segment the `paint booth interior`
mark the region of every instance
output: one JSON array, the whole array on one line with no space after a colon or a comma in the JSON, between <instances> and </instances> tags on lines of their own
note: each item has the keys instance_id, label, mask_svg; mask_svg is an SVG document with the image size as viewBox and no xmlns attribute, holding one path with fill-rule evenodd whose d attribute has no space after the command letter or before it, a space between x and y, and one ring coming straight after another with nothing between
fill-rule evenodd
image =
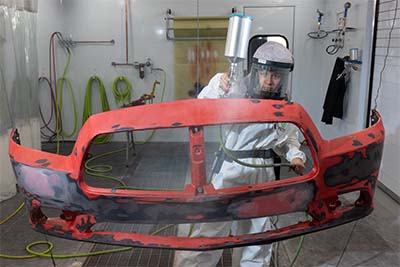
<instances>
[{"instance_id":1,"label":"paint booth interior","mask_svg":"<svg viewBox=\"0 0 400 267\"><path fill-rule=\"evenodd\" d=\"M236 0L232 1L184 0L84 0L0 0L0 164L2 172L0 191L0 266L192 266L193 262L177 260L179 248L217 243L223 249L218 260L205 266L252 266L243 262L244 252L236 248L233 232L238 229L230 229L224 244L205 238L204 243L157 239L153 242L152 235L187 238L196 230L195 224L230 219L244 220L271 214L271 222L279 237L273 244L267 263L254 266L397 266L400 259L399 184L400 121L398 117L400 58L399 0L360 0L340 1L318 0ZM224 91L218 73L226 73L230 89L255 79L262 92L261 71L254 67L263 60L254 60L257 48L274 42L285 48L292 55L282 99L259 99L256 90L247 89L239 98ZM358 203L368 201L363 191L372 195L370 215L338 215L331 211L340 207L343 214ZM254 177L244 181L217 184L215 177L232 177L235 164L242 166L235 176L245 176L253 171L273 178L265 180ZM38 240L51 241L55 247L35 257L24 247ZM118 232L148 235L136 243L127 235L128 242L118 242L100 231L113 234ZM293 146L284 145L292 140L304 157L303 168L298 172L292 160ZM40 221L59 216L62 222L51 229ZM76 217L98 212L98 222L92 223L89 215L80 223ZM321 224L311 226L313 234L301 235L308 229L300 223L317 221ZM66 224L83 230L75 235L61 227ZM30 168L41 171L46 183L29 173ZM375 110L379 112L384 127L377 129ZM322 208L315 202L321 195L328 196ZM86 238L85 228L98 234L97 238ZM34 250L43 251L50 245L38 244ZM41 202L40 212L35 211L35 201ZM292 128L296 141L286 133ZM287 66L274 63L272 70ZM80 198L67 194L75 189ZM331 215L318 214L313 211L323 210ZM291 227L299 227L299 232L291 233ZM249 247L242 237L240 246ZM214 103L225 103L217 109ZM31 255L20 258L9 255ZM110 199L116 206L107 206Z\"/></svg>"}]
</instances>

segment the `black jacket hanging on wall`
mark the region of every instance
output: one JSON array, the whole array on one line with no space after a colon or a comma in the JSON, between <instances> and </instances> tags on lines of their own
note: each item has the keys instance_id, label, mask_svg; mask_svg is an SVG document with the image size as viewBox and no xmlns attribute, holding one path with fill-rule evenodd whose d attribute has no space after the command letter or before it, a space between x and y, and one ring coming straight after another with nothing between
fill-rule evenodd
<instances>
[{"instance_id":1,"label":"black jacket hanging on wall","mask_svg":"<svg viewBox=\"0 0 400 267\"><path fill-rule=\"evenodd\" d=\"M327 124L332 124L334 117L342 119L343 117L343 105L344 97L346 90L346 82L344 72L345 74L345 64L344 59L338 57L336 60L330 80L325 99L323 107L324 111L321 121Z\"/></svg>"}]
</instances>

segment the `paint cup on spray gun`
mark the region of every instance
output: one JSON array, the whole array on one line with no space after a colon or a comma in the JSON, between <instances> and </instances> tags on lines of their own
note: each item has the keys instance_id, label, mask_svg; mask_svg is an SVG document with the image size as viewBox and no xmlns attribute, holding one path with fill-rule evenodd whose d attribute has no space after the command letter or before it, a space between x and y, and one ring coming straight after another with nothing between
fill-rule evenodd
<instances>
[{"instance_id":1,"label":"paint cup on spray gun","mask_svg":"<svg viewBox=\"0 0 400 267\"><path fill-rule=\"evenodd\" d=\"M358 61L359 59L359 49L357 48L350 48L349 52L349 56L351 61Z\"/></svg>"},{"instance_id":2,"label":"paint cup on spray gun","mask_svg":"<svg viewBox=\"0 0 400 267\"><path fill-rule=\"evenodd\" d=\"M240 62L244 61L247 55L248 41L250 34L250 30L252 21L252 17L241 14L232 14L229 19L229 23L224 55L227 57L230 63L230 68L228 76L229 78L231 90L238 86L238 80L241 78L239 73L238 66Z\"/></svg>"}]
</instances>

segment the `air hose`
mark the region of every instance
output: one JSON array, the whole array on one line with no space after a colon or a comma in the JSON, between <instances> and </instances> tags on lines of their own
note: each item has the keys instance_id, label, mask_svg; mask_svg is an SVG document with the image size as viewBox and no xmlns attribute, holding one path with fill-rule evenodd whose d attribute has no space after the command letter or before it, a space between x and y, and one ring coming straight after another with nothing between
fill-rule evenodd
<instances>
[{"instance_id":1,"label":"air hose","mask_svg":"<svg viewBox=\"0 0 400 267\"><path fill-rule=\"evenodd\" d=\"M340 46L336 44L332 44L332 45L327 46L325 50L329 55L333 55L337 53L341 48Z\"/></svg>"},{"instance_id":2,"label":"air hose","mask_svg":"<svg viewBox=\"0 0 400 267\"><path fill-rule=\"evenodd\" d=\"M121 148L123 149L114 150L99 154L87 160L85 164L85 173L96 177L108 179L115 181L121 185L121 186L126 187L127 185L121 180L115 177L110 176L104 174L112 170L112 166L110 165L101 164L97 165L89 165L90 162L94 160L105 156L124 151L127 149L125 148Z\"/></svg>"},{"instance_id":3,"label":"air hose","mask_svg":"<svg viewBox=\"0 0 400 267\"><path fill-rule=\"evenodd\" d=\"M299 237L301 238L300 239L296 249L295 255L292 260L288 259L290 260L289 267L293 267L297 259L300 254L302 247L304 243L305 236L303 235ZM272 243L273 245L276 244L276 246L277 247L273 248L274 255L273 253L273 259L274 265L272 266L279 267L278 260L279 241L275 243ZM278 216L274 216L272 217L271 218L271 224L273 225L273 229L275 230L279 229L277 227L278 220L279 218ZM307 214L305 218L307 221L308 217ZM276 221L274 221L274 218L276 218Z\"/></svg>"},{"instance_id":4,"label":"air hose","mask_svg":"<svg viewBox=\"0 0 400 267\"><path fill-rule=\"evenodd\" d=\"M291 168L292 164L288 163L270 164L251 164L240 160L232 154L230 150L226 148L225 143L223 139L221 125L219 128L219 140L220 146L223 151L230 159L239 164L247 167L256 168L265 168L281 166L285 166ZM289 266L292 267L295 263L299 255L303 245L304 239L304 235L300 236L300 240L296 250L294 258L291 261ZM190 230L189 236L193 229L193 225L191 225ZM278 266L276 261L274 266ZM274 260L277 260L277 256L276 259Z\"/></svg>"},{"instance_id":5,"label":"air hose","mask_svg":"<svg viewBox=\"0 0 400 267\"><path fill-rule=\"evenodd\" d=\"M238 159L238 158L234 156L232 152L228 149L226 148L225 143L223 139L221 125L219 128L219 140L220 146L223 151L230 159L239 164L247 167L256 168L262 168L277 167L281 166L292 167L292 164L288 163L283 163L273 164L275 163L267 164L254 164L248 163Z\"/></svg>"},{"instance_id":6,"label":"air hose","mask_svg":"<svg viewBox=\"0 0 400 267\"><path fill-rule=\"evenodd\" d=\"M85 173L90 175L96 177L113 180L114 181L120 184L119 186L115 186L112 188L113 190L117 189L136 190L167 191L178 191L181 189L167 189L153 188L145 187L147 188L139 187L135 187L126 185L121 179L111 176L104 174L111 171L113 166L104 164L93 165L90 165L91 162L102 157L121 152L125 151L128 148L122 148L120 149L114 150L99 154L87 160L85 164Z\"/></svg>"},{"instance_id":7,"label":"air hose","mask_svg":"<svg viewBox=\"0 0 400 267\"><path fill-rule=\"evenodd\" d=\"M56 135L57 149L56 153L59 154L59 147L60 137L72 137L76 133L77 125L77 116L75 99L72 86L70 80L66 76L67 71L70 64L71 58L69 51L68 50L67 57L67 61L63 71L62 77L57 80L57 85L55 90L56 106L55 111L56 109ZM62 124L62 97L63 87L64 83L66 83L71 94L73 109L74 123L73 130L69 133L64 132Z\"/></svg>"},{"instance_id":8,"label":"air hose","mask_svg":"<svg viewBox=\"0 0 400 267\"><path fill-rule=\"evenodd\" d=\"M64 68L64 70L62 76L58 79L57 84L57 88L59 91L58 95L59 99L57 99L57 104L59 108L60 112L60 117L63 105L62 99L63 91L63 87L64 83L66 84L71 94L72 103L73 107L73 116L74 120L73 125L73 129L70 133L66 133L62 127L61 131L61 135L64 137L71 137L76 133L77 127L77 116L75 99L71 82L68 77L67 79L66 73L70 64L71 56L69 53L67 57L67 62Z\"/></svg>"},{"instance_id":9,"label":"air hose","mask_svg":"<svg viewBox=\"0 0 400 267\"><path fill-rule=\"evenodd\" d=\"M112 170L112 166L104 164L98 165L90 165L91 162L96 159L116 153L118 153L126 150L126 148L119 149L100 154L87 160L85 164L85 173L95 177L110 179L115 181L121 185L113 188L115 189L119 189L138 190L142 189L149 190L161 190L154 188L140 188L128 186L121 180L115 177L104 174ZM160 68L156 68L155 71L161 71L163 74L163 85L160 102L163 102L165 93L166 81L166 72ZM153 136L156 130L152 130L149 136L143 141L135 142L135 144L144 144L148 142ZM122 77L122 79L127 79L122 76L118 77L114 80L114 85L118 79ZM157 83L155 83L152 90L151 94L154 94L154 90ZM174 191L178 189L169 189ZM129 86L130 84L128 80ZM115 87L113 84L113 88Z\"/></svg>"},{"instance_id":10,"label":"air hose","mask_svg":"<svg viewBox=\"0 0 400 267\"><path fill-rule=\"evenodd\" d=\"M24 203L23 201L18 208L4 219L0 221L0 225L2 225L9 221L12 218L23 208L25 204Z\"/></svg>"},{"instance_id":11,"label":"air hose","mask_svg":"<svg viewBox=\"0 0 400 267\"><path fill-rule=\"evenodd\" d=\"M304 238L305 238L303 234L300 238L295 254L294 258L291 261L289 267L295 266L294 265L300 253L304 242Z\"/></svg>"},{"instance_id":12,"label":"air hose","mask_svg":"<svg viewBox=\"0 0 400 267\"><path fill-rule=\"evenodd\" d=\"M136 248L134 247L128 247L106 250L98 251L94 252L77 254L57 255L52 254L51 252L54 247L53 243L48 241L44 241L40 240L42 241L37 241L30 243L26 245L25 250L31 255L12 255L0 254L0 258L15 259L28 259L36 257L42 257L63 259L70 258L85 257L105 254L126 251ZM4 224L17 214L24 206L23 202L15 211L0 222L0 225ZM170 224L162 227L151 233L151 235L156 235L176 225ZM35 251L31 248L38 245L48 245L47 249L40 252Z\"/></svg>"},{"instance_id":13,"label":"air hose","mask_svg":"<svg viewBox=\"0 0 400 267\"><path fill-rule=\"evenodd\" d=\"M86 120L92 115L91 97L91 93L92 83L97 80L98 84L99 94L102 107L102 111L109 111L110 109L105 89L104 85L100 78L97 76L93 76L89 78L86 87L84 103L83 111L82 124L83 125ZM93 143L98 144L104 143L108 142L112 135L108 134L104 134L99 136L94 139Z\"/></svg>"},{"instance_id":14,"label":"air hose","mask_svg":"<svg viewBox=\"0 0 400 267\"><path fill-rule=\"evenodd\" d=\"M120 76L115 78L112 84L112 91L115 98L116 104L117 107L121 107L125 104L129 104L131 99L131 84L126 76ZM119 86L117 86L121 83L125 83L125 89L121 91L119 90Z\"/></svg>"},{"instance_id":15,"label":"air hose","mask_svg":"<svg viewBox=\"0 0 400 267\"><path fill-rule=\"evenodd\" d=\"M55 137L56 133L55 130L51 129L50 126L52 120L55 112L55 98L53 89L51 83L48 78L44 77L39 77L38 82L39 80L39 85L41 81L45 81L47 84L50 90L51 102L50 116L47 122L42 111L40 105L39 106L39 113L42 120L43 126L41 126L41 133L42 138L46 138L50 141L51 139ZM47 129L50 133L50 135L46 134L42 130L43 129Z\"/></svg>"}]
</instances>

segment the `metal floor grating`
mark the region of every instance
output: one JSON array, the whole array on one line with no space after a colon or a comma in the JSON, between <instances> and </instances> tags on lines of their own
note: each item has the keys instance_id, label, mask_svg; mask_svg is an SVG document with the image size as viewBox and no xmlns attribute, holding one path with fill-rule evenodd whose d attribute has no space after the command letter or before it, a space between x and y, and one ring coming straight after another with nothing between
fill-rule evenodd
<instances>
[{"instance_id":1,"label":"metal floor grating","mask_svg":"<svg viewBox=\"0 0 400 267\"><path fill-rule=\"evenodd\" d=\"M185 182L190 170L190 164L188 158L189 149L188 144L182 143L149 143L143 146L137 146L135 155L127 163L124 152L115 154L110 157L97 160L93 164L112 163L113 167L112 175L120 177L127 185L142 188L146 188L183 189ZM124 266L151 267L168 267L173 266L174 256L174 250L165 249L133 248L131 250L109 254L88 257L83 266L87 267L96 266L115 266L120 267ZM95 228L110 231L133 232L150 234L167 225L133 224L111 223L97 224ZM223 255L217 266L220 267L230 267L232 263L231 258L231 250L224 250ZM117 246L100 244L95 244L92 249L92 252L103 251L122 247ZM177 235L178 229L177 224L159 233L159 235ZM86 177L91 180L92 185L103 186L107 186L107 181L96 178ZM207 166L211 165L214 157L214 153L208 153ZM207 148L213 151L217 148L217 144L207 144ZM99 153L99 147L94 147L94 154ZM128 167L124 165L128 163Z\"/></svg>"},{"instance_id":2,"label":"metal floor grating","mask_svg":"<svg viewBox=\"0 0 400 267\"><path fill-rule=\"evenodd\" d=\"M133 267L172 267L174 260L174 250L166 249L133 248L132 248L131 250L120 252L88 257L83 265L85 267L113 266L118 267L128 266ZM122 224L109 223L104 226L104 230L115 231L133 231L141 233L151 233L166 226L167 225L148 225L140 224L142 225ZM225 249L221 258L216 267L232 267L232 255L230 249ZM121 248L118 246L99 244L95 244L91 252L95 252ZM159 235L177 235L177 224L159 233Z\"/></svg>"},{"instance_id":3,"label":"metal floor grating","mask_svg":"<svg viewBox=\"0 0 400 267\"><path fill-rule=\"evenodd\" d=\"M190 174L189 147L187 143L148 143L148 144L136 147L133 157L127 161L124 153L115 154L111 157L97 160L96 164L103 164L107 162L113 164L113 175L120 177L128 186L143 188L175 189L182 190ZM126 266L149 267L169 267L173 266L174 260L174 250L163 249L133 248L131 250L115 253L89 257L85 262L83 266L87 267L96 266L115 266L119 267ZM120 232L136 232L149 234L166 225L139 225L116 223L105 223L100 226L104 230ZM218 144L209 142L206 146L206 168L209 174L215 156L214 152L218 149ZM217 265L219 267L232 267L232 249L225 249L220 260ZM117 246L99 244L95 244L91 252L120 248ZM160 233L160 235L177 235L178 227L175 226ZM95 185L101 185L108 182L96 178L90 181ZM284 169L281 173L283 177L289 176ZM99 147L95 148L94 154L99 153Z\"/></svg>"},{"instance_id":4,"label":"metal floor grating","mask_svg":"<svg viewBox=\"0 0 400 267\"><path fill-rule=\"evenodd\" d=\"M165 267L173 265L173 261L174 251L166 249L155 249L133 248L130 250L116 253L92 256L87 259L83 266L87 267L96 266L116 266L120 267L125 266L135 266L146 267L144 266L152 267L156 266ZM150 233L165 226L166 225L142 225L120 224L107 224L105 229L113 231L127 231L131 232L133 231L143 233ZM121 247L101 244L97 244L93 247L92 252L100 251L118 248ZM176 235L177 227L171 227L160 233L160 235Z\"/></svg>"}]
</instances>

